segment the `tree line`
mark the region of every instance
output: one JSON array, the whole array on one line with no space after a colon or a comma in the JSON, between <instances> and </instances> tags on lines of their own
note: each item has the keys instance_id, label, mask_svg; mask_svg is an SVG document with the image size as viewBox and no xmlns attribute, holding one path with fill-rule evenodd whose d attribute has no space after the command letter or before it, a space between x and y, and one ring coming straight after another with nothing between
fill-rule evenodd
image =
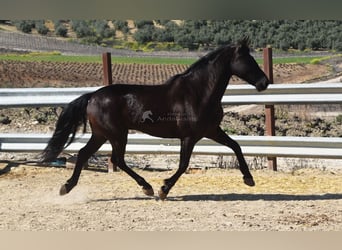
<instances>
[{"instance_id":1,"label":"tree line","mask_svg":"<svg viewBox=\"0 0 342 250\"><path fill-rule=\"evenodd\" d=\"M172 20L138 20L134 21L134 27L129 26L127 21L121 20L58 20L54 22L54 33L59 36L67 37L70 31L75 32L77 37L85 43L106 46L112 46L118 40L134 40L140 44L156 43L173 44L172 48L186 48L190 50L207 49L225 44L233 43L245 36L249 36L252 48L262 48L269 45L274 48L286 51L290 49L302 50L329 50L342 51L342 21L338 20L222 20L185 20L176 22ZM10 22L20 30L29 34L35 28L37 32L43 35L48 35L50 31L46 26L44 20L28 21L30 20L22 20ZM117 31L120 31L122 35L117 38Z\"/></svg>"}]
</instances>

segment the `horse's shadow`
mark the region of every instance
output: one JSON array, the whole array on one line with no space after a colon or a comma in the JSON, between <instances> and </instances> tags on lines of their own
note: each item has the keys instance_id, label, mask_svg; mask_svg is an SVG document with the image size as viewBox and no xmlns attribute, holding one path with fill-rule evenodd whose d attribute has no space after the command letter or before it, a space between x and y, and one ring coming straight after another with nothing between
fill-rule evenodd
<instances>
[{"instance_id":1,"label":"horse's shadow","mask_svg":"<svg viewBox=\"0 0 342 250\"><path fill-rule=\"evenodd\" d=\"M311 195L302 195L280 194L243 194L231 193L229 194L208 194L192 195L188 195L177 197L169 197L168 199L171 201L229 201L257 201L261 200L268 201L306 201L327 200L342 199L342 194L333 194Z\"/></svg>"},{"instance_id":2,"label":"horse's shadow","mask_svg":"<svg viewBox=\"0 0 342 250\"><path fill-rule=\"evenodd\" d=\"M4 161L0 161L0 163L5 163L7 164L4 168L0 169L0 176L10 172L12 168L17 167L21 164L17 162Z\"/></svg>"},{"instance_id":3,"label":"horse's shadow","mask_svg":"<svg viewBox=\"0 0 342 250\"><path fill-rule=\"evenodd\" d=\"M172 201L170 202L179 201L225 201L257 201L261 200L268 201L308 201L331 200L335 200L342 199L342 194L337 194L331 193L319 195L302 195L280 194L243 194L232 193L228 194L198 194L194 195L174 196L167 197L166 201ZM89 201L92 202L121 201L134 200L160 200L156 197L120 197L114 198L104 199L96 199Z\"/></svg>"}]
</instances>

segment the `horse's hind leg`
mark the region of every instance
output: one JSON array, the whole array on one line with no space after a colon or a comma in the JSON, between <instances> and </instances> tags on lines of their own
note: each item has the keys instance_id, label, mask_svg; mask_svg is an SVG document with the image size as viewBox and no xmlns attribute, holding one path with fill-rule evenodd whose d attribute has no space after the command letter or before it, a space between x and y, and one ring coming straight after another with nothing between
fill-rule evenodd
<instances>
[{"instance_id":1,"label":"horse's hind leg","mask_svg":"<svg viewBox=\"0 0 342 250\"><path fill-rule=\"evenodd\" d=\"M121 137L119 140L116 136L115 139L110 140L112 145L113 149L111 160L116 165L134 179L142 188L145 195L149 196L153 196L154 192L152 186L148 183L147 183L145 179L139 175L137 173L127 166L124 159L125 149L127 141L127 133L126 136L119 136Z\"/></svg>"},{"instance_id":2,"label":"horse's hind leg","mask_svg":"<svg viewBox=\"0 0 342 250\"><path fill-rule=\"evenodd\" d=\"M76 186L78 182L83 166L90 157L93 154L101 147L106 140L105 138L101 136L97 136L93 134L87 144L79 151L73 173L70 179L63 185L62 186L60 190L60 195L64 195L68 193L72 190L72 188Z\"/></svg>"},{"instance_id":3,"label":"horse's hind leg","mask_svg":"<svg viewBox=\"0 0 342 250\"><path fill-rule=\"evenodd\" d=\"M241 172L243 175L243 179L245 184L249 186L253 186L256 184L255 183L251 174L248 168L248 166L242 153L241 148L237 142L231 138L219 127L216 130L205 136L223 145L230 147L234 152L237 157L239 163L239 167Z\"/></svg>"},{"instance_id":4,"label":"horse's hind leg","mask_svg":"<svg viewBox=\"0 0 342 250\"><path fill-rule=\"evenodd\" d=\"M189 164L190 159L194 146L198 140L196 139L190 138L186 138L181 141L181 149L180 156L179 167L175 174L171 177L168 179L164 180L164 184L161 188L159 192L159 196L161 200L167 199L166 198L168 194L171 189L175 184L180 177L186 170Z\"/></svg>"}]
</instances>

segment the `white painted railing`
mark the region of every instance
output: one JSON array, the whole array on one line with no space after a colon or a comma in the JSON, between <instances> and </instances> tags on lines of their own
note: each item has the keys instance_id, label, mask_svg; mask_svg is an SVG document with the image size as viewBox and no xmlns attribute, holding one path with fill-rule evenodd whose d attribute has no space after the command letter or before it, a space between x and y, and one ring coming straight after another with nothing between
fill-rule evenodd
<instances>
[{"instance_id":1,"label":"white painted railing","mask_svg":"<svg viewBox=\"0 0 342 250\"><path fill-rule=\"evenodd\" d=\"M327 104L342 103L342 83L314 83L310 84L278 84L270 85L268 89L262 92L258 92L252 85L232 85L228 87L226 92L222 99L222 104L232 105L253 104ZM64 106L82 94L99 89L101 87L86 87L84 88L0 88L0 108L19 107L57 106Z\"/></svg>"},{"instance_id":2,"label":"white painted railing","mask_svg":"<svg viewBox=\"0 0 342 250\"><path fill-rule=\"evenodd\" d=\"M303 158L319 158L342 159L342 138L312 137L291 137L269 136L232 136L240 145L244 154L250 156L273 156ZM177 154L180 152L179 139L168 139L150 136L145 134L129 134L128 141L126 149L127 153L134 154ZM46 146L48 141L52 135L46 134L6 134L0 134L0 151L5 152L42 152ZM196 144L193 154L212 155L233 155L232 150L224 146L218 144L208 139L203 139ZM90 137L90 134L84 134L63 151L68 152L76 152L86 144ZM110 153L112 150L110 143L105 143L99 150L99 152L106 153Z\"/></svg>"}]
</instances>

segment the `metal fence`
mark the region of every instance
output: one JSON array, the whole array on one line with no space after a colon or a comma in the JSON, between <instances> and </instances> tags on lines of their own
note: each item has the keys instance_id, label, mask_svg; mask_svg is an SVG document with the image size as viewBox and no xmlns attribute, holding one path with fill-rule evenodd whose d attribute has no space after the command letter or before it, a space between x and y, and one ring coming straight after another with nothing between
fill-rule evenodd
<instances>
[{"instance_id":1,"label":"metal fence","mask_svg":"<svg viewBox=\"0 0 342 250\"><path fill-rule=\"evenodd\" d=\"M222 100L222 105L261 104L342 104L342 83L318 83L307 84L282 84L270 85L266 91L258 93L252 86L242 85L229 86ZM241 146L243 153L246 155L254 156L316 158L342 159L342 137L329 138L323 137L297 137L265 136L232 136ZM93 91L100 87L92 87L90 88L58 88L0 89L0 108L21 107L64 106L82 94ZM152 154L179 154L179 139L164 139L143 134L130 134L128 138L127 153L143 154L147 153ZM38 152L44 149L51 135L45 134L12 134L4 133L0 135L0 151L15 152L21 151L28 152ZM217 144L207 139L202 139L196 146L194 150L194 154L223 155L231 155L233 152L228 148ZM65 151L70 152L76 152L83 147L89 138L89 133L81 136L77 141L69 146ZM109 144L104 144L99 151L102 152L111 152L111 148Z\"/></svg>"},{"instance_id":2,"label":"metal fence","mask_svg":"<svg viewBox=\"0 0 342 250\"><path fill-rule=\"evenodd\" d=\"M247 85L232 85L228 87L222 99L222 105L269 104L342 104L342 83L321 83L320 82L307 84L279 84L269 85L268 89L262 92L257 92L253 86ZM67 105L69 102L83 94L99 89L101 87L85 87L83 88L4 88L0 89L0 108L21 107L63 106Z\"/></svg>"}]
</instances>

